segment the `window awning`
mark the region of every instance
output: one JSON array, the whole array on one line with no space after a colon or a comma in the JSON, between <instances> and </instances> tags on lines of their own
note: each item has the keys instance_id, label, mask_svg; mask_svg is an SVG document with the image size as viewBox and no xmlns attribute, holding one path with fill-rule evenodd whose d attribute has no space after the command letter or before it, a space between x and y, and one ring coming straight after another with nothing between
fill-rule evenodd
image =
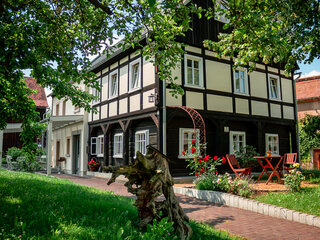
<instances>
[{"instance_id":1,"label":"window awning","mask_svg":"<svg viewBox=\"0 0 320 240\"><path fill-rule=\"evenodd\" d=\"M52 124L52 130L55 130L66 126L72 124L83 121L83 115L67 115L65 116L53 116L49 118L43 120L40 122L51 122Z\"/></svg>"}]
</instances>

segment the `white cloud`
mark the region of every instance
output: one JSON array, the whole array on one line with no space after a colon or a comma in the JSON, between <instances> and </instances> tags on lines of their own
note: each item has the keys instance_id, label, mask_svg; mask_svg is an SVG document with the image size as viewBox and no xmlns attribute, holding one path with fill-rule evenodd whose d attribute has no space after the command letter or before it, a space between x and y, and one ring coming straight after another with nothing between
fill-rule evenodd
<instances>
[{"instance_id":1,"label":"white cloud","mask_svg":"<svg viewBox=\"0 0 320 240\"><path fill-rule=\"evenodd\" d=\"M311 71L311 72L301 75L301 78L309 77L316 76L320 76L320 72L315 70Z\"/></svg>"}]
</instances>

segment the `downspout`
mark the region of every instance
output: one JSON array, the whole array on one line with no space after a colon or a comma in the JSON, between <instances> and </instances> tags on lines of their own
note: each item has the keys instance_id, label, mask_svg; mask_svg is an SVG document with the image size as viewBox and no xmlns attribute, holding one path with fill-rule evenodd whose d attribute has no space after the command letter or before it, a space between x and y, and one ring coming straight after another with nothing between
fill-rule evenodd
<instances>
[{"instance_id":1,"label":"downspout","mask_svg":"<svg viewBox=\"0 0 320 240\"><path fill-rule=\"evenodd\" d=\"M294 80L294 85L293 83L294 91L295 110L296 126L296 137L297 154L297 158L298 162L300 162L300 158L299 143L299 135L298 112L297 104L296 91L296 81L301 78L301 74L302 74L301 72L297 73L298 77L295 79Z\"/></svg>"},{"instance_id":2,"label":"downspout","mask_svg":"<svg viewBox=\"0 0 320 240\"><path fill-rule=\"evenodd\" d=\"M166 137L166 131L167 127L166 118L166 80L163 80L162 85L162 104L163 102L162 111L162 141L163 147L162 151L165 156L167 154Z\"/></svg>"}]
</instances>

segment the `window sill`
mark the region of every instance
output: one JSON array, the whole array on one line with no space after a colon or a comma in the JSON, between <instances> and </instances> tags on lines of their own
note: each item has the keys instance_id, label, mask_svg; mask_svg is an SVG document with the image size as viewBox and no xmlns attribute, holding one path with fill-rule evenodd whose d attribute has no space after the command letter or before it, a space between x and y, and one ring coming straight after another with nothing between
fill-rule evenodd
<instances>
[{"instance_id":1,"label":"window sill","mask_svg":"<svg viewBox=\"0 0 320 240\"><path fill-rule=\"evenodd\" d=\"M113 158L123 158L123 155L113 155Z\"/></svg>"},{"instance_id":2,"label":"window sill","mask_svg":"<svg viewBox=\"0 0 320 240\"><path fill-rule=\"evenodd\" d=\"M129 90L128 93L132 93L137 91L142 89L141 88L140 86L136 88L134 88Z\"/></svg>"},{"instance_id":3,"label":"window sill","mask_svg":"<svg viewBox=\"0 0 320 240\"><path fill-rule=\"evenodd\" d=\"M102 154L99 154L95 156L99 157L104 157L104 155Z\"/></svg>"},{"instance_id":4,"label":"window sill","mask_svg":"<svg viewBox=\"0 0 320 240\"><path fill-rule=\"evenodd\" d=\"M112 96L107 99L110 100L114 99L118 97L118 95L114 95L116 96Z\"/></svg>"},{"instance_id":5,"label":"window sill","mask_svg":"<svg viewBox=\"0 0 320 240\"><path fill-rule=\"evenodd\" d=\"M202 86L193 85L185 84L184 87L195 88L196 89L200 89L204 90L205 88Z\"/></svg>"},{"instance_id":6,"label":"window sill","mask_svg":"<svg viewBox=\"0 0 320 240\"><path fill-rule=\"evenodd\" d=\"M234 92L234 94L239 95L245 96L249 96L249 94L247 93L238 92Z\"/></svg>"},{"instance_id":7,"label":"window sill","mask_svg":"<svg viewBox=\"0 0 320 240\"><path fill-rule=\"evenodd\" d=\"M282 102L282 99L280 98L273 98L269 97L269 100L275 101Z\"/></svg>"},{"instance_id":8,"label":"window sill","mask_svg":"<svg viewBox=\"0 0 320 240\"><path fill-rule=\"evenodd\" d=\"M193 156L179 155L178 154L178 158L181 159L188 159L193 158Z\"/></svg>"}]
</instances>

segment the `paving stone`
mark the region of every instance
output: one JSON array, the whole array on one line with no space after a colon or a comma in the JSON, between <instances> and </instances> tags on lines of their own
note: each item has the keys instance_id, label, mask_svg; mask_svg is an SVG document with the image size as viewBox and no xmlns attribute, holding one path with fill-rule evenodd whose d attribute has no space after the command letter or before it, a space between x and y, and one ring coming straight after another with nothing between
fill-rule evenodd
<instances>
[{"instance_id":1,"label":"paving stone","mask_svg":"<svg viewBox=\"0 0 320 240\"><path fill-rule=\"evenodd\" d=\"M308 225L268 216L237 208L216 204L182 195L176 194L182 207L190 219L203 222L219 229L224 229L233 234L240 235L248 239L257 240L263 239L264 240L279 240L294 240L298 239L303 240L316 240L320 239L320 218L314 218L313 221L314 226L310 226ZM128 193L124 185L116 182L108 186L105 180L93 178L82 178L75 176L61 174L56 177L65 178L80 184L105 190L113 191L115 194L135 198L132 194ZM248 209L252 204L252 207L257 206L257 202L251 199L248 203ZM297 212L293 212L293 218L298 218L301 216ZM272 207L269 206L268 210L269 214L272 214ZM304 217L308 220L307 216Z\"/></svg>"}]
</instances>

